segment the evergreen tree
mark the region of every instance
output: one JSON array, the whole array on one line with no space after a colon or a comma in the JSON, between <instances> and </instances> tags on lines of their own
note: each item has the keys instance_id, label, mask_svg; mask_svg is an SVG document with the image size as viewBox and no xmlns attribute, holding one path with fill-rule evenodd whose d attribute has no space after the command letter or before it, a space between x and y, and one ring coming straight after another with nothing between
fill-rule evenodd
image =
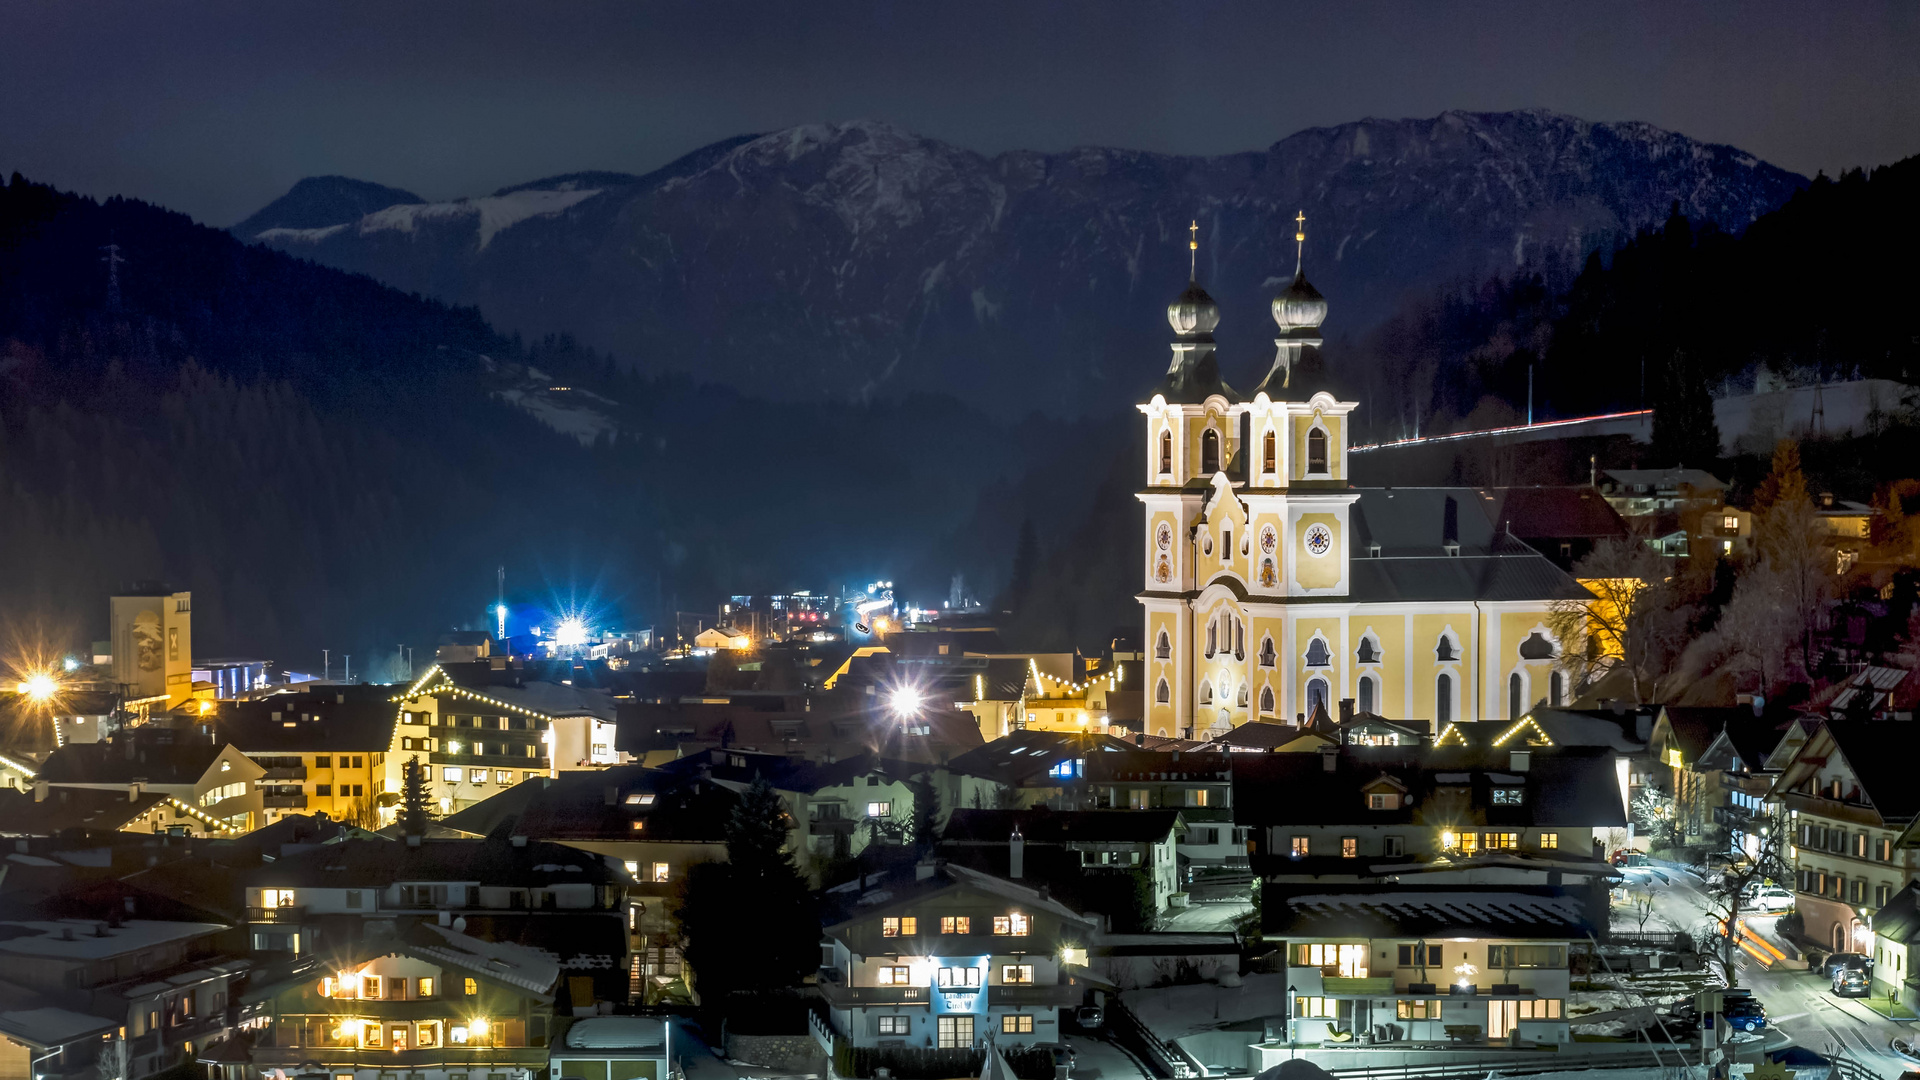
<instances>
[{"instance_id":1,"label":"evergreen tree","mask_svg":"<svg viewBox=\"0 0 1920 1080\"><path fill-rule=\"evenodd\" d=\"M1715 421L1712 402L1700 364L1683 350L1676 350L1663 375L1660 397L1654 407L1652 442L1655 463L1661 467L1682 465L1703 468L1711 466L1720 457L1720 437Z\"/></svg>"},{"instance_id":2,"label":"evergreen tree","mask_svg":"<svg viewBox=\"0 0 1920 1080\"><path fill-rule=\"evenodd\" d=\"M398 821L406 835L423 835L434 816L428 770L416 755L409 758L403 765L401 804Z\"/></svg>"},{"instance_id":3,"label":"evergreen tree","mask_svg":"<svg viewBox=\"0 0 1920 1080\"><path fill-rule=\"evenodd\" d=\"M816 904L787 847L792 820L778 792L763 778L757 778L740 797L725 826L729 862L696 866L689 876L676 916L682 931L684 952L703 1004L715 1005L732 993L759 992L797 985L805 974L817 968L819 928Z\"/></svg>"},{"instance_id":4,"label":"evergreen tree","mask_svg":"<svg viewBox=\"0 0 1920 1080\"><path fill-rule=\"evenodd\" d=\"M1023 610L1033 590L1040 554L1035 528L1032 520L1029 516L1022 521L1013 558L1009 582L1000 607L1017 613Z\"/></svg>"}]
</instances>

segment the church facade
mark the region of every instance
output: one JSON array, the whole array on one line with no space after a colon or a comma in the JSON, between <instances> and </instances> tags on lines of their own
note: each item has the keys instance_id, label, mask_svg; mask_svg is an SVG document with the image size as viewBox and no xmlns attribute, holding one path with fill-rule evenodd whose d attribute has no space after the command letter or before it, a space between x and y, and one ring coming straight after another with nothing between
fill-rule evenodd
<instances>
[{"instance_id":1,"label":"church facade","mask_svg":"<svg viewBox=\"0 0 1920 1080\"><path fill-rule=\"evenodd\" d=\"M1352 698L1356 711L1427 723L1435 733L1454 720L1511 720L1541 701L1560 705L1570 689L1556 662L1559 648L1544 624L1554 601L1592 596L1556 565L1490 521L1490 497L1472 488L1359 489L1350 485L1351 418L1359 402L1343 399L1317 360L1326 303L1299 269L1270 307L1278 329L1275 360L1249 396L1223 381L1213 337L1220 309L1195 281L1167 307L1174 337L1167 377L1140 411L1147 426L1145 484L1138 493L1146 536L1141 602L1147 683L1143 727L1148 734L1205 738L1250 721L1293 722Z\"/></svg>"}]
</instances>

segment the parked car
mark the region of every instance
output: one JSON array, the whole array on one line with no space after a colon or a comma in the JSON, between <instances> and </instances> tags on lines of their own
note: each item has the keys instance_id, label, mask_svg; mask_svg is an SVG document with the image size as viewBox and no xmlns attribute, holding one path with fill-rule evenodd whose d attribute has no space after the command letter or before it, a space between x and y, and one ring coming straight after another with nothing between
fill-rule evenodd
<instances>
[{"instance_id":1,"label":"parked car","mask_svg":"<svg viewBox=\"0 0 1920 1080\"><path fill-rule=\"evenodd\" d=\"M1646 854L1625 849L1621 849L1614 852L1611 857L1612 865L1619 867L1632 866L1645 866L1649 864Z\"/></svg>"},{"instance_id":2,"label":"parked car","mask_svg":"<svg viewBox=\"0 0 1920 1080\"><path fill-rule=\"evenodd\" d=\"M1104 1009L1099 1005L1095 1004L1081 1005L1076 1011L1075 1018L1077 1025L1084 1029L1093 1030L1102 1027L1104 1023Z\"/></svg>"},{"instance_id":3,"label":"parked car","mask_svg":"<svg viewBox=\"0 0 1920 1080\"><path fill-rule=\"evenodd\" d=\"M1756 999L1749 996L1744 997L1728 997L1723 1004L1723 1013L1729 1025L1737 1030L1752 1032L1764 1029L1767 1022L1765 1006Z\"/></svg>"},{"instance_id":4,"label":"parked car","mask_svg":"<svg viewBox=\"0 0 1920 1080\"><path fill-rule=\"evenodd\" d=\"M1872 966L1871 958L1862 953L1838 952L1821 955L1816 954L1810 958L1809 967L1822 977L1831 980L1842 969L1857 969L1870 975Z\"/></svg>"},{"instance_id":5,"label":"parked car","mask_svg":"<svg viewBox=\"0 0 1920 1080\"><path fill-rule=\"evenodd\" d=\"M1837 997L1864 997L1870 994L1870 976L1864 968L1852 967L1842 967L1834 972L1831 981L1832 991Z\"/></svg>"},{"instance_id":6,"label":"parked car","mask_svg":"<svg viewBox=\"0 0 1920 1080\"><path fill-rule=\"evenodd\" d=\"M1792 910L1795 906L1795 896L1789 891L1777 886L1765 886L1754 890L1747 896L1743 904L1747 909L1755 912L1774 913Z\"/></svg>"}]
</instances>

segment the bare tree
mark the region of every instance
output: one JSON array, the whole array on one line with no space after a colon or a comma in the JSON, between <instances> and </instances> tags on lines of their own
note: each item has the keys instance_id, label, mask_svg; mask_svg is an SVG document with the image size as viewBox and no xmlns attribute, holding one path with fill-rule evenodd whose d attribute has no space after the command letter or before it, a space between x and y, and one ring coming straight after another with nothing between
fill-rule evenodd
<instances>
[{"instance_id":1,"label":"bare tree","mask_svg":"<svg viewBox=\"0 0 1920 1080\"><path fill-rule=\"evenodd\" d=\"M1782 684L1793 681L1804 671L1804 655L1797 655L1804 627L1792 584L1767 559L1749 566L1737 579L1734 592L1712 634L1700 642L1700 649L1712 657L1706 666L1723 668L1755 685L1762 693L1770 695Z\"/></svg>"},{"instance_id":2,"label":"bare tree","mask_svg":"<svg viewBox=\"0 0 1920 1080\"><path fill-rule=\"evenodd\" d=\"M1554 601L1546 618L1546 626L1563 645L1563 663L1581 686L1618 674L1630 685L1637 705L1659 700L1665 689L1663 683L1685 645L1690 607L1672 581L1669 561L1636 538L1605 540L1575 566L1573 574L1592 596Z\"/></svg>"},{"instance_id":3,"label":"bare tree","mask_svg":"<svg viewBox=\"0 0 1920 1080\"><path fill-rule=\"evenodd\" d=\"M1633 798L1630 808L1631 817L1642 832L1650 837L1650 843L1666 848L1677 847L1681 837L1678 809L1671 793L1652 785L1647 785Z\"/></svg>"},{"instance_id":4,"label":"bare tree","mask_svg":"<svg viewBox=\"0 0 1920 1080\"><path fill-rule=\"evenodd\" d=\"M1628 898L1630 912L1636 920L1638 932L1644 934L1646 926L1654 913L1654 894L1649 888L1631 891Z\"/></svg>"},{"instance_id":5,"label":"bare tree","mask_svg":"<svg viewBox=\"0 0 1920 1080\"><path fill-rule=\"evenodd\" d=\"M1787 828L1783 817L1771 814L1759 814L1754 817L1747 835L1754 841L1751 858L1729 858L1725 844L1715 851L1711 848L1693 863L1692 869L1703 881L1712 930L1724 971L1730 985L1737 981L1737 970L1733 962L1733 954L1740 940L1748 935L1740 924L1751 892L1763 883L1783 881L1791 873L1786 857Z\"/></svg>"},{"instance_id":6,"label":"bare tree","mask_svg":"<svg viewBox=\"0 0 1920 1080\"><path fill-rule=\"evenodd\" d=\"M1804 673L1812 670L1812 632L1821 607L1832 593L1837 573L1837 552L1826 544L1827 531L1808 495L1797 443L1784 439L1775 447L1770 474L1755 492L1754 544L1761 564L1773 571L1776 589L1785 602L1800 649L1800 667Z\"/></svg>"}]
</instances>

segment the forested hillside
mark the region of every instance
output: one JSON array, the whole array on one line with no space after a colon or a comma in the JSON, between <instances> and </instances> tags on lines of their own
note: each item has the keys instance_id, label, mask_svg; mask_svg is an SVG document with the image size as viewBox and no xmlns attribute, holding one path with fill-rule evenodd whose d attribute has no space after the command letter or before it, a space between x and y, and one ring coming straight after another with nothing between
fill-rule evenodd
<instances>
[{"instance_id":1,"label":"forested hillside","mask_svg":"<svg viewBox=\"0 0 1920 1080\"><path fill-rule=\"evenodd\" d=\"M1336 365L1375 375L1366 382L1380 393L1374 420L1384 436L1484 426L1524 417L1531 367L1536 417L1570 416L1653 404L1670 414L1664 437L1688 460L1703 460L1699 413L1708 393L1752 388L1756 378L1795 381L1862 376L1909 380L1920 374L1920 343L1908 312L1920 281L1920 268L1904 254L1920 242L1920 157L1873 170L1820 179L1737 236L1674 213L1661 227L1642 232L1615 252L1594 252L1577 278L1561 288L1534 275L1505 279L1412 306L1357 343L1330 350Z\"/></svg>"},{"instance_id":2,"label":"forested hillside","mask_svg":"<svg viewBox=\"0 0 1920 1080\"><path fill-rule=\"evenodd\" d=\"M607 615L635 625L669 621L673 609L703 611L728 591L836 586L868 575L921 581L926 599L941 597L954 571L985 585L1010 559L1019 510L1009 501L1028 460L1101 462L1112 440L1066 424L996 425L944 398L795 409L674 378L611 375L609 362L558 338L526 346L496 334L476 315L241 242L144 203L66 195L15 176L0 199L0 615L11 646L78 648L104 631L106 595L130 581L153 578L195 591L197 654L260 654L299 667L317 666L320 648L356 654L355 669L378 677L400 642L429 647L435 632L481 619L501 563L519 603L595 601ZM532 382L567 386L606 427L589 446L506 401ZM121 248L118 305L111 302L102 245ZM1068 507L1086 498L1072 485L1053 496Z\"/></svg>"}]
</instances>

